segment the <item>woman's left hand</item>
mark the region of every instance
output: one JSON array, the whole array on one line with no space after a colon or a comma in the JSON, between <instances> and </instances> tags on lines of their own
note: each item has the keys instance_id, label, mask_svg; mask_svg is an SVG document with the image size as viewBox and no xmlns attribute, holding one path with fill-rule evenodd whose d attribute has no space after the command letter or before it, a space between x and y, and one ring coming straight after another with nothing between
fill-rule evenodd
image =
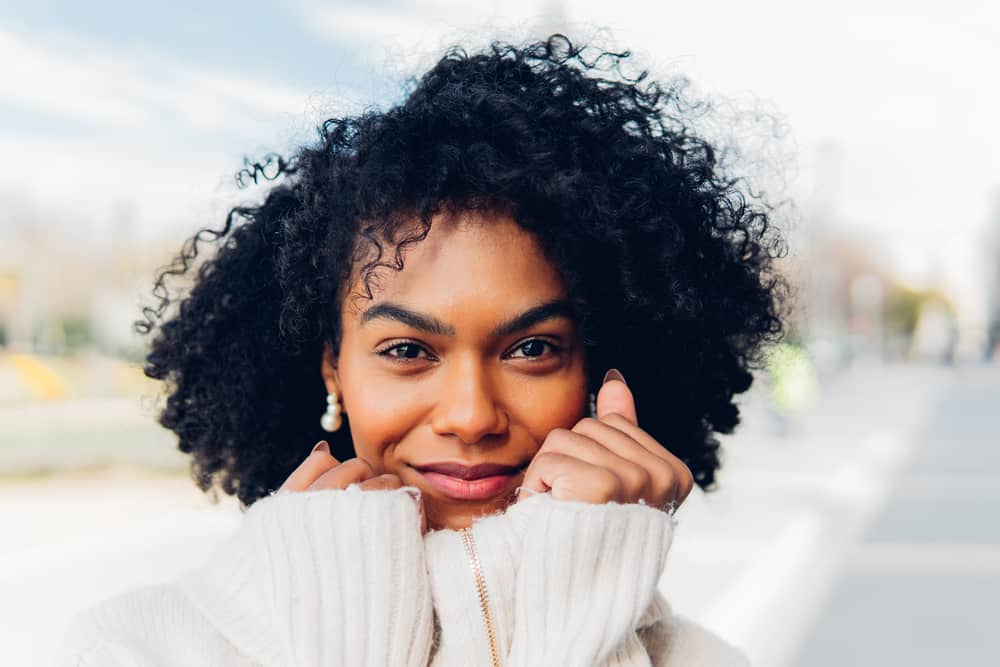
<instances>
[{"instance_id":1,"label":"woman's left hand","mask_svg":"<svg viewBox=\"0 0 1000 667\"><path fill-rule=\"evenodd\" d=\"M583 418L571 429L556 429L550 432L525 472L522 488L537 492L550 491L554 498L599 504L611 502L624 503L642 503L663 509L679 507L693 488L693 477L687 466L638 426L633 395L618 371L609 371L596 398L597 418ZM528 495L520 491L518 501Z\"/></svg>"}]
</instances>

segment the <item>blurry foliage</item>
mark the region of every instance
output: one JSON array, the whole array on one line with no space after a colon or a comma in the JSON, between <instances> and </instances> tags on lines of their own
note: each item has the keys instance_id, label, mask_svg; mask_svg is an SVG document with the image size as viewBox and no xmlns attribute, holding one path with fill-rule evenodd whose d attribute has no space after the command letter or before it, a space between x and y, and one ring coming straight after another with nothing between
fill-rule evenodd
<instances>
[{"instance_id":1,"label":"blurry foliage","mask_svg":"<svg viewBox=\"0 0 1000 667\"><path fill-rule=\"evenodd\" d=\"M928 305L939 305L954 317L954 308L949 299L936 290L915 290L903 287L897 286L886 295L883 315L885 332L890 335L900 335L908 339L912 337L916 329L921 313Z\"/></svg>"},{"instance_id":2,"label":"blurry foliage","mask_svg":"<svg viewBox=\"0 0 1000 667\"><path fill-rule=\"evenodd\" d=\"M66 352L74 352L89 346L94 342L93 332L89 316L85 314L72 314L61 319L61 326L63 334L63 347Z\"/></svg>"},{"instance_id":3,"label":"blurry foliage","mask_svg":"<svg viewBox=\"0 0 1000 667\"><path fill-rule=\"evenodd\" d=\"M95 342L90 317L84 313L68 313L50 317L36 324L32 338L35 351L47 354L70 354L81 351L92 346Z\"/></svg>"},{"instance_id":4,"label":"blurry foliage","mask_svg":"<svg viewBox=\"0 0 1000 667\"><path fill-rule=\"evenodd\" d=\"M815 367L805 348L785 341L768 350L765 363L769 378L769 395L772 408L779 414L787 417L799 413L814 399L818 392L819 384Z\"/></svg>"},{"instance_id":5,"label":"blurry foliage","mask_svg":"<svg viewBox=\"0 0 1000 667\"><path fill-rule=\"evenodd\" d=\"M18 284L17 274L12 270L0 270L0 306L6 305L13 300L17 292Z\"/></svg>"}]
</instances>

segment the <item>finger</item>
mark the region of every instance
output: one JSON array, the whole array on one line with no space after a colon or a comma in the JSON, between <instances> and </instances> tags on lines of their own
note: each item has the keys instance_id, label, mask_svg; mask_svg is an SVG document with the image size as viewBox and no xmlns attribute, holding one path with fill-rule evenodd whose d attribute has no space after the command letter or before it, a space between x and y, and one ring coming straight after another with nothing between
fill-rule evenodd
<instances>
[{"instance_id":1,"label":"finger","mask_svg":"<svg viewBox=\"0 0 1000 667\"><path fill-rule=\"evenodd\" d=\"M546 438L540 451L560 453L576 458L592 465L608 469L621 479L624 487L623 492L624 498L630 503L646 497L652 481L652 476L646 468L627 458L621 456L602 442L574 430L556 429ZM648 457L654 459L640 446L632 442L633 447L643 452ZM609 430L614 431L622 438L628 437L608 427ZM663 462L659 462L660 467L667 467L669 476L669 469Z\"/></svg>"},{"instance_id":2,"label":"finger","mask_svg":"<svg viewBox=\"0 0 1000 667\"><path fill-rule=\"evenodd\" d=\"M611 415L603 421L586 418L577 423L572 430L593 439L619 455L645 468L650 476L649 492L645 498L648 503L658 505L675 501L678 507L693 489L694 479L689 467L680 459L665 449L642 429L618 415Z\"/></svg>"},{"instance_id":3,"label":"finger","mask_svg":"<svg viewBox=\"0 0 1000 667\"><path fill-rule=\"evenodd\" d=\"M393 474L382 474L363 481L359 485L362 490L370 491L377 490L389 490L401 488L402 483L398 476Z\"/></svg>"},{"instance_id":4,"label":"finger","mask_svg":"<svg viewBox=\"0 0 1000 667\"><path fill-rule=\"evenodd\" d=\"M646 501L655 501L656 497L664 496L685 468L681 462L657 445L658 452L652 451L623 431L605 422L592 418L584 418L573 427L572 432L588 437L622 458L643 469L648 478ZM625 419L617 415L612 416L618 421L627 423Z\"/></svg>"},{"instance_id":5,"label":"finger","mask_svg":"<svg viewBox=\"0 0 1000 667\"><path fill-rule=\"evenodd\" d=\"M275 493L280 493L288 491L300 491L305 489L309 486L324 473L340 464L338 460L330 454L328 444L324 441L320 441L311 452L285 480Z\"/></svg>"},{"instance_id":6,"label":"finger","mask_svg":"<svg viewBox=\"0 0 1000 667\"><path fill-rule=\"evenodd\" d=\"M606 468L592 465L581 460L558 452L543 452L536 455L526 473L522 488L539 493L550 491L554 498L599 504L622 499L623 482L614 472ZM518 495L518 502L529 495L522 490Z\"/></svg>"},{"instance_id":7,"label":"finger","mask_svg":"<svg viewBox=\"0 0 1000 667\"><path fill-rule=\"evenodd\" d=\"M639 427L616 414L611 414L601 422L620 431L645 448L649 452L667 462L674 470L680 482L679 490L686 496L693 487L693 475L688 465L681 459L672 453L646 432Z\"/></svg>"},{"instance_id":8,"label":"finger","mask_svg":"<svg viewBox=\"0 0 1000 667\"><path fill-rule=\"evenodd\" d=\"M685 474L679 479L676 499L678 506L684 502L694 488L694 479L689 467L682 463Z\"/></svg>"},{"instance_id":9,"label":"finger","mask_svg":"<svg viewBox=\"0 0 1000 667\"><path fill-rule=\"evenodd\" d=\"M593 418L583 418L572 427L572 432L584 435L598 442L620 456L644 467L648 467L667 462L672 456L654 441L655 450L638 440L630 432L643 432L639 428L629 423L621 415L611 414L604 420ZM617 427L618 422L631 426L630 431Z\"/></svg>"},{"instance_id":10,"label":"finger","mask_svg":"<svg viewBox=\"0 0 1000 667\"><path fill-rule=\"evenodd\" d=\"M618 414L609 414L604 417L601 422L622 432L655 456L668 461L681 461L659 442L640 427Z\"/></svg>"},{"instance_id":11,"label":"finger","mask_svg":"<svg viewBox=\"0 0 1000 667\"><path fill-rule=\"evenodd\" d=\"M597 417L601 419L612 414L620 415L634 424L638 424L633 394L626 384L622 375L615 369L610 369L605 376L605 380L596 397L596 407Z\"/></svg>"},{"instance_id":12,"label":"finger","mask_svg":"<svg viewBox=\"0 0 1000 667\"><path fill-rule=\"evenodd\" d=\"M324 473L308 486L306 490L345 489L352 484L363 482L375 476L373 469L365 460L358 458L352 458Z\"/></svg>"},{"instance_id":13,"label":"finger","mask_svg":"<svg viewBox=\"0 0 1000 667\"><path fill-rule=\"evenodd\" d=\"M694 484L693 474L685 462L664 447L641 428L629 422L619 415L614 414L609 416L600 422L604 426L613 428L623 433L669 466L676 482L676 496L678 504L683 501L693 488ZM589 425L584 425L584 429L593 428ZM589 420L581 420L582 423Z\"/></svg>"}]
</instances>

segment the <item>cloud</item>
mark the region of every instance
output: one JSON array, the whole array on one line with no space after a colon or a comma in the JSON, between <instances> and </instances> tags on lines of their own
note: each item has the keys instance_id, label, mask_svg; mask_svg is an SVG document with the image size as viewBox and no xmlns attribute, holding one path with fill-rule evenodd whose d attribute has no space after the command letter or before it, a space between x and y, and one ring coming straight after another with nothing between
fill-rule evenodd
<instances>
[{"instance_id":1,"label":"cloud","mask_svg":"<svg viewBox=\"0 0 1000 667\"><path fill-rule=\"evenodd\" d=\"M131 202L143 221L164 226L204 209L204 202L248 196L230 185L245 152L281 149L317 119L314 95L288 84L202 66L167 55L132 51L109 44L89 42L67 33L35 35L0 28L0 112L11 114L0 130L0 191L35 204L50 218L74 219L79 227L106 218L122 202Z\"/></svg>"},{"instance_id":2,"label":"cloud","mask_svg":"<svg viewBox=\"0 0 1000 667\"><path fill-rule=\"evenodd\" d=\"M305 29L341 44L351 45L360 50L368 61L380 68L410 73L429 67L444 48L453 44L485 44L494 39L518 41L564 29L567 23L563 3L553 0L540 3L536 0L486 0L474 3L451 0L403 0L390 6L378 4L328 3L307 0L296 7L300 20Z\"/></svg>"},{"instance_id":3,"label":"cloud","mask_svg":"<svg viewBox=\"0 0 1000 667\"><path fill-rule=\"evenodd\" d=\"M116 60L94 51L70 48L55 52L38 43L8 31L0 30L0 62L6 63L0 72L0 100L12 106L70 116L80 119L108 124L123 124L135 127L149 123L148 117L121 86L129 77L128 66L120 60Z\"/></svg>"},{"instance_id":4,"label":"cloud","mask_svg":"<svg viewBox=\"0 0 1000 667\"><path fill-rule=\"evenodd\" d=\"M251 128L259 121L280 114L302 114L310 98L307 92L280 82L267 81L241 74L215 70L196 64L148 53L138 53L82 41L70 35L49 35L44 38L30 37L0 28L0 60L6 64L0 71L0 102L19 110L45 113L100 125L140 130L166 125L199 130L224 130L231 133Z\"/></svg>"}]
</instances>

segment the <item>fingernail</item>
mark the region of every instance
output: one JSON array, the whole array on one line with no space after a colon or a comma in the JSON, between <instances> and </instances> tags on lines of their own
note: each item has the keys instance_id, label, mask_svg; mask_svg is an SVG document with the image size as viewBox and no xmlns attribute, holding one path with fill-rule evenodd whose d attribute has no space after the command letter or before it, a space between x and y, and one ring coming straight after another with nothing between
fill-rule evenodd
<instances>
[{"instance_id":1,"label":"fingernail","mask_svg":"<svg viewBox=\"0 0 1000 667\"><path fill-rule=\"evenodd\" d=\"M606 372L602 384L606 383L611 380L616 380L621 382L627 386L624 376L616 369L612 368Z\"/></svg>"},{"instance_id":2,"label":"fingernail","mask_svg":"<svg viewBox=\"0 0 1000 667\"><path fill-rule=\"evenodd\" d=\"M323 451L329 453L330 449L329 444L325 440L321 440L316 444L312 450L313 454L318 451Z\"/></svg>"}]
</instances>

